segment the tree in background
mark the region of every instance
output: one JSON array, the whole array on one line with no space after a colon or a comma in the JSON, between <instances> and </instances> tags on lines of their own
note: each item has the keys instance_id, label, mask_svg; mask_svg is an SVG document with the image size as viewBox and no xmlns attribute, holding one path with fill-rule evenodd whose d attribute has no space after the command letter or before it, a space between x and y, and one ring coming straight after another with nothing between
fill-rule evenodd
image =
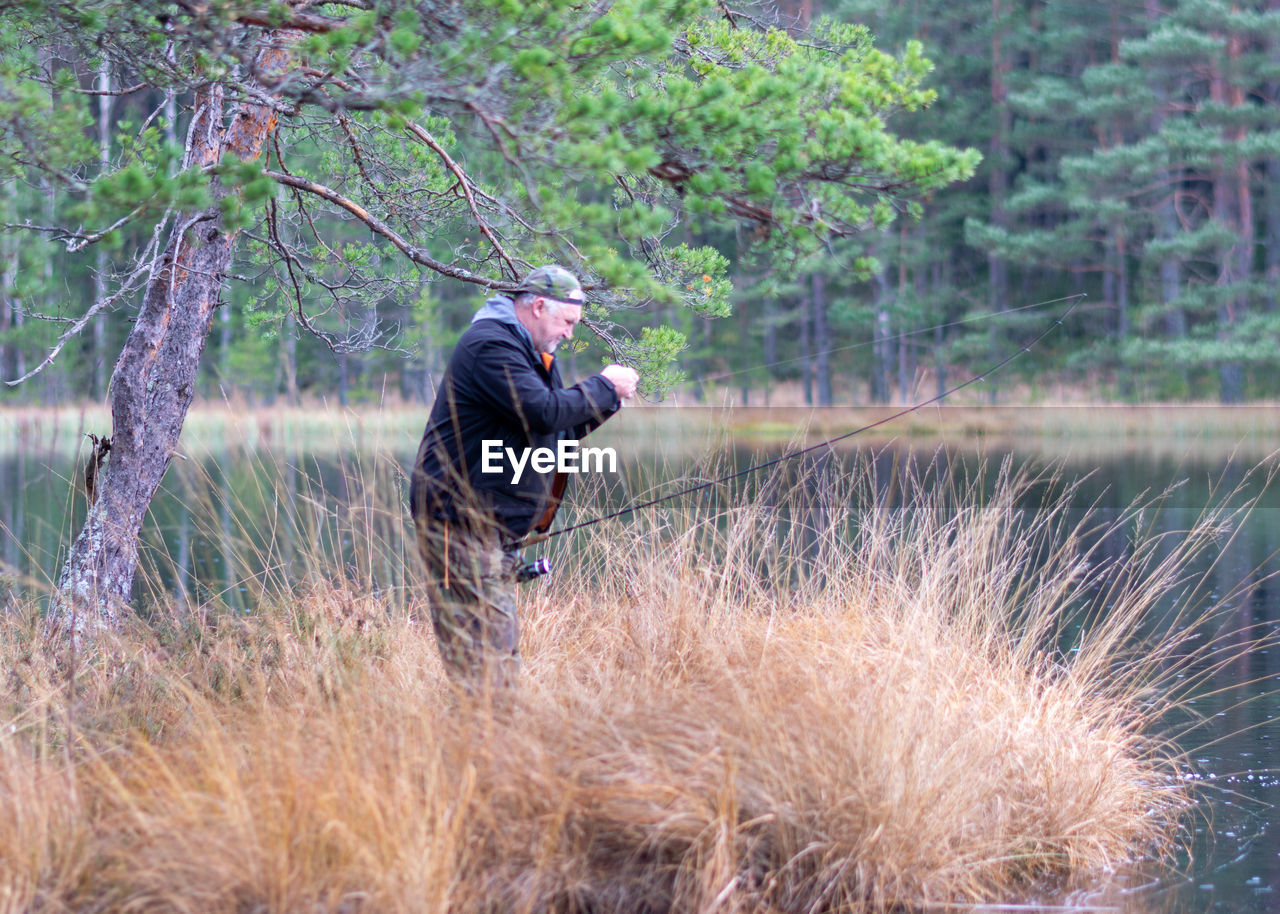
<instances>
[{"instance_id":1,"label":"tree in background","mask_svg":"<svg viewBox=\"0 0 1280 914\"><path fill-rule=\"evenodd\" d=\"M556 259L587 277L590 326L612 351L659 379L684 341L672 328L649 328L636 340L622 335L609 315L628 304L726 314L729 286L722 254L680 242L680 226L739 222L758 253L781 271L833 238L884 228L911 198L971 173L978 156L939 143L898 140L886 130L886 116L930 102L919 82L929 67L913 45L895 60L875 50L865 30L827 25L803 44L747 15L701 0L633 0L585 8L565 2L418 4L407 0L193 4L180 0L12 0L0 3L4 15L0 134L11 178L44 182L67 203L31 229L75 254L136 238L102 298L66 310L66 329L27 377L53 363L84 326L138 296L140 303L111 377L112 449L84 527L71 548L51 614L81 630L115 622L131 594L141 522L174 452L219 306L241 277L341 356L389 339L385 314L416 299L419 277L445 278L490 289L511 289L530 265ZM117 76L120 91L178 100L177 148L150 116L105 157L86 128L93 96L87 80L106 66Z\"/></svg>"},{"instance_id":2,"label":"tree in background","mask_svg":"<svg viewBox=\"0 0 1280 914\"><path fill-rule=\"evenodd\" d=\"M1172 299L1155 298L1141 317L1150 330L1167 330L1139 335L1127 345L1130 357L1216 375L1220 400L1235 403L1245 399L1249 376L1270 376L1280 324L1274 303L1274 281L1266 273L1272 255L1263 253L1280 242L1280 226L1263 214L1280 186L1273 163L1280 146L1280 121L1276 121L1275 55L1280 34L1280 8L1273 2L1219 2L1181 3L1154 21L1149 35L1126 46L1123 53L1130 70L1147 72L1159 105L1148 135L1138 141L1136 153L1161 164L1155 175L1144 161L1136 163L1134 172L1151 182L1165 181L1160 205L1169 230L1153 237L1150 254L1159 263L1173 262L1183 282L1180 296Z\"/></svg>"},{"instance_id":3,"label":"tree in background","mask_svg":"<svg viewBox=\"0 0 1280 914\"><path fill-rule=\"evenodd\" d=\"M939 190L926 206L924 219L906 229L919 243L895 244L882 237L874 251L883 268L869 284L841 292L851 310L874 315L876 358L870 363L873 399L890 395L893 340L917 318L921 329L966 320L967 328L990 327L985 343L972 331L953 336L944 348L952 359L989 360L1009 335L1021 336L1019 307L1084 290L1090 300L1056 341L1064 355L1034 360L1035 374L1085 378L1091 393L1156 398L1274 396L1279 390L1272 364L1280 327L1280 176L1275 63L1280 37L1280 10L1274 0L1175 0L1112 0L1104 4L1068 0L871 3L866 0L831 0L837 15L868 24L882 46L892 49L916 39L939 68L930 81L940 92L926 127L934 139L983 149L987 156L974 180ZM898 310L904 288L941 311ZM921 295L937 275L939 294Z\"/></svg>"},{"instance_id":4,"label":"tree in background","mask_svg":"<svg viewBox=\"0 0 1280 914\"><path fill-rule=\"evenodd\" d=\"M1112 5L1112 30L1093 34L1094 54L1057 52L1058 72L1040 75L1012 104L1031 121L1062 135L1089 138L1087 147L1060 151L1052 171L1025 182L1014 206L1022 218L1017 230L974 226L977 241L1018 261L1067 267L1071 262L1102 274L1102 304L1109 309L1104 350L1126 388L1139 367L1157 388L1192 395L1187 379L1213 371L1222 402L1238 402L1245 396L1246 366L1266 364L1273 356L1277 323L1267 312L1255 206L1275 193L1264 188L1267 158L1280 142L1266 87L1272 67L1268 56L1280 18L1261 9L1245 10L1238 4L1200 2L1159 7L1147 1Z\"/></svg>"},{"instance_id":5,"label":"tree in background","mask_svg":"<svg viewBox=\"0 0 1280 914\"><path fill-rule=\"evenodd\" d=\"M968 243L965 226L972 221L1000 225L1009 223L1008 196L1026 162L1021 146L1023 125L1009 107L1008 97L1032 66L1029 45L1035 24L1035 5L1004 0L915 0L894 5L866 0L837 0L831 7L839 17L867 24L884 47L899 48L918 41L937 68L928 81L939 93L928 123L907 123L904 130L926 129L932 137L981 149L986 156L972 179L931 194L919 221L852 242L874 258L876 267L869 283L836 280L832 292L838 322L857 326L872 354L863 363L872 401L910 400L922 369L930 368L936 384L931 396L945 389L949 361L958 359L989 363L1010 349L1006 334L1019 332L1019 307L1031 300L1062 295L1062 288L1048 295L1027 288L1026 279L1003 254Z\"/></svg>"}]
</instances>

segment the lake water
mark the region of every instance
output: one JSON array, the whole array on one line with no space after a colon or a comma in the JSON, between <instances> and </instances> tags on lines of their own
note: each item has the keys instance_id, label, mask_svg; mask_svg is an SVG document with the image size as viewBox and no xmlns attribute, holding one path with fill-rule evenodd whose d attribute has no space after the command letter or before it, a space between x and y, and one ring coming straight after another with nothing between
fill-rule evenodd
<instances>
[{"instance_id":1,"label":"lake water","mask_svg":"<svg viewBox=\"0 0 1280 914\"><path fill-rule=\"evenodd\" d=\"M347 574L371 587L408 590L417 560L403 555L405 469L416 447L420 416L367 437L351 419L314 435L210 434L175 463L152 509L139 591L142 600L176 592L192 600L220 599L236 609L249 609L259 594L305 575L318 552L339 556ZM813 458L840 466L865 467L866 451L885 469L897 461L997 464L1006 459L1030 467L1056 466L1060 481L1039 487L1035 499L1070 489L1073 514L1117 518L1141 495L1176 486L1163 502L1165 529L1189 528L1209 505L1234 492L1235 500L1257 498L1256 507L1199 567L1205 601L1225 601L1217 632L1274 632L1280 624L1280 585L1268 577L1280 570L1280 489L1251 472L1268 450L1266 441L1243 448L1172 439L1157 428L1110 444L1012 435L982 445L972 440L854 441ZM1183 740L1194 766L1186 775L1204 786L1207 814L1195 823L1192 856L1183 873L1118 901L1125 910L1265 912L1280 909L1280 762L1274 745L1280 740L1280 647L1245 650L1245 635L1228 635L1242 646L1187 709L1200 722ZM46 585L84 512L77 463L86 453L78 435L33 434L0 450L0 563L0 604L7 588ZM616 447L621 471L582 489L561 517L566 522L663 490L664 481L688 474L700 479L779 453L785 446L758 435L729 433L703 419L683 424L666 416L649 424L622 419L603 429L594 443ZM801 421L794 412L776 410L777 427ZM1123 556L1126 545L1122 538L1103 547ZM1177 730L1191 722L1189 717L1168 722Z\"/></svg>"}]
</instances>

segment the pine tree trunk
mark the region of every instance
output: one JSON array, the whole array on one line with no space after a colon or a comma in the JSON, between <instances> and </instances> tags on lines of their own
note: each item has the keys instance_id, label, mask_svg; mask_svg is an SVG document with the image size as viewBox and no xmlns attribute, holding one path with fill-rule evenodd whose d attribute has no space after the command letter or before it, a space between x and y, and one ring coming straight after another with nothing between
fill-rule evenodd
<instances>
[{"instance_id":1,"label":"pine tree trunk","mask_svg":"<svg viewBox=\"0 0 1280 914\"><path fill-rule=\"evenodd\" d=\"M337 361L338 381L338 395L340 407L346 408L348 404L350 380L349 375L348 354L344 351L338 353L336 357Z\"/></svg>"},{"instance_id":2,"label":"pine tree trunk","mask_svg":"<svg viewBox=\"0 0 1280 914\"><path fill-rule=\"evenodd\" d=\"M1162 257L1159 268L1160 284L1160 299L1163 306L1165 332L1171 339L1183 339L1188 331L1186 313L1177 302L1182 292L1182 265L1180 259L1173 255ZM1174 198L1174 191L1171 185L1167 200L1160 205L1157 218L1157 238L1163 242L1177 237L1179 230ZM1162 180L1173 183L1165 176Z\"/></svg>"},{"instance_id":3,"label":"pine tree trunk","mask_svg":"<svg viewBox=\"0 0 1280 914\"><path fill-rule=\"evenodd\" d=\"M935 370L936 379L935 396L940 403L944 403L947 389L947 365L944 355L944 326L941 322L934 327L934 340ZM951 288L950 275L943 275L950 272L944 270L943 262L935 261L932 267L932 286L934 297L941 300L941 290Z\"/></svg>"},{"instance_id":4,"label":"pine tree trunk","mask_svg":"<svg viewBox=\"0 0 1280 914\"><path fill-rule=\"evenodd\" d=\"M765 365L770 367L766 368L763 379L764 383L764 405L768 406L770 401L770 391L774 370L773 366L777 364L778 358L777 310L772 297L767 297L764 304L764 319L763 356Z\"/></svg>"},{"instance_id":5,"label":"pine tree trunk","mask_svg":"<svg viewBox=\"0 0 1280 914\"><path fill-rule=\"evenodd\" d=\"M210 179L215 205L204 211L184 214L175 227L162 258L153 269L137 319L116 363L111 382L112 449L97 484L97 494L63 569L49 612L51 622L82 634L119 624L131 597L138 558L139 535L145 515L172 459L195 388L196 376L231 259L236 232L223 230L216 202L225 193L216 178ZM188 168L216 165L227 152L247 161L257 157L276 120L271 107L241 104L224 123L224 90L213 83L198 91L186 159ZM259 55L258 72L278 72L287 56L280 47L271 47Z\"/></svg>"},{"instance_id":6,"label":"pine tree trunk","mask_svg":"<svg viewBox=\"0 0 1280 914\"><path fill-rule=\"evenodd\" d=\"M810 310L810 304L807 297L802 295L795 313L799 324L801 363L802 383L803 394L805 405L813 406L813 343L811 331Z\"/></svg>"},{"instance_id":7,"label":"pine tree trunk","mask_svg":"<svg viewBox=\"0 0 1280 914\"><path fill-rule=\"evenodd\" d=\"M102 93L99 97L98 126L99 160L104 174L110 165L111 123L111 77L110 64L104 60L100 66L98 77L98 90ZM93 368L91 398L96 401L105 396L107 387L106 364L106 328L107 314L100 312L94 319L92 327L92 364ZM95 302L103 300L107 295L107 283L106 278L108 263L107 253L104 246L99 245L96 254L94 285Z\"/></svg>"},{"instance_id":8,"label":"pine tree trunk","mask_svg":"<svg viewBox=\"0 0 1280 914\"><path fill-rule=\"evenodd\" d=\"M1129 369L1123 354L1123 347L1131 332L1129 275L1127 246L1123 228L1117 224L1113 229L1113 242L1115 249L1115 260L1117 271L1116 281L1117 293L1116 301L1117 315L1116 335L1120 355L1118 369L1120 394L1125 398L1132 394L1133 384Z\"/></svg>"},{"instance_id":9,"label":"pine tree trunk","mask_svg":"<svg viewBox=\"0 0 1280 914\"><path fill-rule=\"evenodd\" d=\"M293 407L300 406L300 398L297 374L297 336L296 323L291 311L285 318L283 330L281 336L281 355L284 371L284 385L287 404Z\"/></svg>"},{"instance_id":10,"label":"pine tree trunk","mask_svg":"<svg viewBox=\"0 0 1280 914\"><path fill-rule=\"evenodd\" d=\"M1247 308L1246 284L1250 278L1254 235L1252 205L1249 193L1248 162L1242 158L1231 167L1220 157L1214 180L1214 218L1237 235L1234 244L1221 251L1219 286L1224 289L1218 315L1220 339L1234 341L1233 327L1243 319ZM1220 401L1224 403L1240 403L1244 397L1244 365L1236 360L1228 360L1219 365ZM1239 87L1230 83L1221 69L1214 67L1210 77L1210 96L1215 103L1235 109L1243 106L1243 93ZM1230 127L1225 134L1231 149L1238 149L1245 133L1244 127ZM1237 61L1241 53L1239 37L1228 38L1228 58Z\"/></svg>"},{"instance_id":11,"label":"pine tree trunk","mask_svg":"<svg viewBox=\"0 0 1280 914\"><path fill-rule=\"evenodd\" d=\"M1266 310L1273 312L1280 310L1280 157L1271 157L1266 161L1265 218L1265 237L1262 247L1265 258L1264 268L1265 272L1264 293ZM1275 92L1272 97L1280 97L1280 92Z\"/></svg>"},{"instance_id":12,"label":"pine tree trunk","mask_svg":"<svg viewBox=\"0 0 1280 914\"><path fill-rule=\"evenodd\" d=\"M1232 175L1234 210L1238 239L1233 252L1233 274L1238 292L1234 297L1233 322L1242 322L1251 308L1249 287L1254 277L1254 254L1257 234L1251 184L1251 161L1238 152ZM1245 395L1245 369L1243 363L1237 362L1232 367L1233 377L1232 402L1243 402ZM1230 107L1235 110L1242 110L1247 104L1243 88L1237 83L1232 84L1228 94ZM1239 151L1247 140L1248 129L1241 125L1231 129L1231 148ZM1243 52L1242 39L1234 35L1229 42L1229 55L1236 70Z\"/></svg>"},{"instance_id":13,"label":"pine tree trunk","mask_svg":"<svg viewBox=\"0 0 1280 914\"><path fill-rule=\"evenodd\" d=\"M751 318L747 307L743 306L735 308L738 319L738 336L743 353L747 352L750 340ZM750 406L750 394L751 384L757 373L743 370L738 376L741 399L741 406ZM766 381L773 368L766 355L764 359L765 368L762 373ZM432 383L434 387L434 373L431 369L435 366L428 366L428 377L433 378ZM765 318L767 326L768 304L765 308ZM434 341L430 351L435 352L436 348Z\"/></svg>"},{"instance_id":14,"label":"pine tree trunk","mask_svg":"<svg viewBox=\"0 0 1280 914\"><path fill-rule=\"evenodd\" d=\"M890 398L890 378L892 354L891 325L890 307L892 302L892 293L886 273L882 268L874 277L876 316L874 335L874 361L871 388L871 400L879 404L888 403Z\"/></svg>"},{"instance_id":15,"label":"pine tree trunk","mask_svg":"<svg viewBox=\"0 0 1280 914\"><path fill-rule=\"evenodd\" d=\"M1002 50L1000 18L1002 14L1000 0L992 0L992 19L993 25L990 91L994 122L989 147L990 170L988 183L991 211L991 223L998 228L1008 229L1010 221L1005 205L1009 187L1009 141L1012 130L1012 113L1007 100L1008 91L1006 81L1011 67ZM1008 274L1006 260L995 252L988 255L989 305L993 314L1006 310L1008 298Z\"/></svg>"},{"instance_id":16,"label":"pine tree trunk","mask_svg":"<svg viewBox=\"0 0 1280 914\"><path fill-rule=\"evenodd\" d=\"M897 338L897 367L899 398L902 403L908 403L911 398L911 370L909 366L908 334L900 332ZM910 290L908 277L906 240L907 234L906 224L903 224L900 230L899 242L898 281L898 293L900 301L906 301Z\"/></svg>"},{"instance_id":17,"label":"pine tree trunk","mask_svg":"<svg viewBox=\"0 0 1280 914\"><path fill-rule=\"evenodd\" d=\"M1262 242L1264 279L1263 308L1270 313L1280 310L1280 156L1273 155L1265 159L1264 175L1265 181L1262 199L1264 236ZM1280 81L1270 80L1265 84L1264 103L1273 108L1280 102ZM1280 52L1280 37L1270 41L1270 53L1274 59ZM1268 7L1273 11L1280 10L1280 2L1273 1Z\"/></svg>"},{"instance_id":18,"label":"pine tree trunk","mask_svg":"<svg viewBox=\"0 0 1280 914\"><path fill-rule=\"evenodd\" d=\"M11 338L11 333L17 326L16 320L21 308L15 295L11 294L15 289L19 263L18 244L14 233L0 233L0 377L7 379L21 377L16 372L18 343ZM13 201L17 193L17 180L5 182L3 186L6 199L4 207L6 211L13 211Z\"/></svg>"},{"instance_id":19,"label":"pine tree trunk","mask_svg":"<svg viewBox=\"0 0 1280 914\"><path fill-rule=\"evenodd\" d=\"M816 353L816 386L817 404L824 407L833 405L833 392L830 361L831 342L827 320L827 306L824 277L819 273L815 272L812 277L812 293L813 325Z\"/></svg>"},{"instance_id":20,"label":"pine tree trunk","mask_svg":"<svg viewBox=\"0 0 1280 914\"><path fill-rule=\"evenodd\" d=\"M1176 255L1170 254L1162 258L1159 265L1160 300L1163 307L1165 332L1171 339L1181 339L1187 335L1188 330L1186 312L1176 303L1182 292L1182 262ZM1157 184L1168 190L1156 210L1156 238L1164 243L1178 237L1180 229L1176 206L1177 185L1168 167L1161 167L1157 174ZM1173 92L1166 78L1161 78L1155 86L1157 100L1151 120L1151 134L1160 135L1171 113L1172 104L1170 98ZM1148 28L1155 28L1162 16L1159 0L1146 0L1145 7Z\"/></svg>"},{"instance_id":21,"label":"pine tree trunk","mask_svg":"<svg viewBox=\"0 0 1280 914\"><path fill-rule=\"evenodd\" d=\"M232 343L232 328L230 308L224 307L219 312L219 331L216 353L214 358L218 359L220 369L218 374L224 397L228 396L231 392L227 388L233 381L233 374L229 360Z\"/></svg>"},{"instance_id":22,"label":"pine tree trunk","mask_svg":"<svg viewBox=\"0 0 1280 914\"><path fill-rule=\"evenodd\" d=\"M1001 0L992 0L992 34L990 90L995 122L989 146L990 173L988 183L991 211L991 225L1001 229L1008 229L1010 221L1005 205L1009 184L1009 140L1012 129L1012 113L1008 103L1006 79L1012 65L1004 56L1001 43ZM1004 313L1008 306L1008 272L1006 260L997 253L991 251L988 255L988 303L992 314ZM998 394L998 385L993 383L990 387L990 401L995 404ZM992 351L999 351L1000 345L993 332Z\"/></svg>"},{"instance_id":23,"label":"pine tree trunk","mask_svg":"<svg viewBox=\"0 0 1280 914\"><path fill-rule=\"evenodd\" d=\"M54 281L54 257L49 254L43 260L43 281L41 287L43 300L40 313L49 314L57 313L57 291ZM44 215L45 224L53 225L56 221L56 195L53 180L43 176L40 181L40 186L45 208ZM47 370L40 373L39 379L42 390L42 396L45 403L51 405L58 403L60 399L57 388L61 373ZM20 345L18 352L18 371L25 375L26 366L23 349Z\"/></svg>"}]
</instances>

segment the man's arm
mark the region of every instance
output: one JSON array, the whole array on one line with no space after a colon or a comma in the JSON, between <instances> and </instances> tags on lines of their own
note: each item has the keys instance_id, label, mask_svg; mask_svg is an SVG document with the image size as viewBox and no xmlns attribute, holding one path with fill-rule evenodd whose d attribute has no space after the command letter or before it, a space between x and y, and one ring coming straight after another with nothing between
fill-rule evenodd
<instances>
[{"instance_id":1,"label":"man's arm","mask_svg":"<svg viewBox=\"0 0 1280 914\"><path fill-rule=\"evenodd\" d=\"M536 434L546 434L570 430L583 425L597 425L620 408L621 398L618 388L601 373L563 390L550 390L539 373L528 361L527 354L514 343L489 339L475 351L471 375L476 385L476 396L515 423Z\"/></svg>"}]
</instances>

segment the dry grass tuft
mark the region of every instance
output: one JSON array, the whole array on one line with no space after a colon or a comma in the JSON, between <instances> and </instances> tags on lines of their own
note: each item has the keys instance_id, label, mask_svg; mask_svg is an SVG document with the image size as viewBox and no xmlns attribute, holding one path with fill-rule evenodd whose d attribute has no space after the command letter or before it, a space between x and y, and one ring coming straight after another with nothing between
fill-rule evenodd
<instances>
[{"instance_id":1,"label":"dry grass tuft","mask_svg":"<svg viewBox=\"0 0 1280 914\"><path fill-rule=\"evenodd\" d=\"M0 645L8 675L0 753L0 911L344 912L497 911L886 911L1026 897L1102 880L1119 867L1168 854L1189 799L1175 784L1176 754L1153 733L1189 656L1172 618L1196 602L1185 590L1188 563L1228 518L1209 517L1191 534L1158 534L1153 504L1118 521L1133 543L1120 562L1101 558L1102 532L1068 520L1061 496L1023 513L1041 479L957 480L936 469L925 478L821 480L818 487L773 481L750 508L666 515L580 539L557 579L526 592L523 688L507 701L470 700L448 688L419 602L402 590L371 591L336 576L267 598L248 616L205 606L194 614L126 632L75 659L43 639L37 618L5 618Z\"/></svg>"}]
</instances>

